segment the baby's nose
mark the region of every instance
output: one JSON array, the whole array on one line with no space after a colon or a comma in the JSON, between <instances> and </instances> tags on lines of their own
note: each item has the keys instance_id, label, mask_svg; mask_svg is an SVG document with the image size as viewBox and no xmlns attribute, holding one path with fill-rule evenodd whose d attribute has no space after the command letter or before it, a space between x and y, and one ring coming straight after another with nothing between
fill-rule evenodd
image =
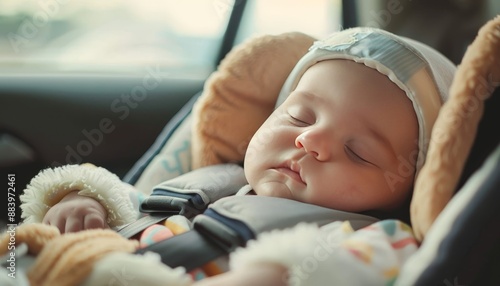
<instances>
[{"instance_id":1,"label":"baby's nose","mask_svg":"<svg viewBox=\"0 0 500 286\"><path fill-rule=\"evenodd\" d=\"M320 161L324 161L329 159L330 155L330 151L331 147L328 140L323 133L318 131L313 130L309 130L300 134L296 137L295 142L295 146L300 149L304 149L305 152L311 155L315 158Z\"/></svg>"}]
</instances>

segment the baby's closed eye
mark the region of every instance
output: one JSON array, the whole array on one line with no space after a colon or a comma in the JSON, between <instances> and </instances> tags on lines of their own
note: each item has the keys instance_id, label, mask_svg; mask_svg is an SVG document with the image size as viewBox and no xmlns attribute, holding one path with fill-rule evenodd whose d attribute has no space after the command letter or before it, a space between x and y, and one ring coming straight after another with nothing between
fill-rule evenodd
<instances>
[{"instance_id":1,"label":"baby's closed eye","mask_svg":"<svg viewBox=\"0 0 500 286\"><path fill-rule=\"evenodd\" d=\"M291 123L298 126L303 127L308 126L314 124L316 120L314 115L308 110L305 107L297 105L292 105L294 106L289 107L287 111L287 114Z\"/></svg>"},{"instance_id":2,"label":"baby's closed eye","mask_svg":"<svg viewBox=\"0 0 500 286\"><path fill-rule=\"evenodd\" d=\"M356 162L361 163L365 163L372 164L372 165L374 164L365 157L366 156L360 155L360 152L357 152L347 145L345 145L344 148L346 153L350 159Z\"/></svg>"}]
</instances>

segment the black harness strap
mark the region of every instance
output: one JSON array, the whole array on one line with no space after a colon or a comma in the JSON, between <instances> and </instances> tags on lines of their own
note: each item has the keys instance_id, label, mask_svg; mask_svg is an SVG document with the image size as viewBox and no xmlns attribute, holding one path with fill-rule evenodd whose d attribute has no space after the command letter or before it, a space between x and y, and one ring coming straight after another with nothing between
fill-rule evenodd
<instances>
[{"instance_id":1,"label":"black harness strap","mask_svg":"<svg viewBox=\"0 0 500 286\"><path fill-rule=\"evenodd\" d=\"M181 266L185 268L187 272L191 271L217 258L228 254L229 253L196 230L192 230L181 234L148 246L148 247L137 250L135 254L143 254L146 252L151 251L159 254L163 263L173 268Z\"/></svg>"},{"instance_id":2,"label":"black harness strap","mask_svg":"<svg viewBox=\"0 0 500 286\"><path fill-rule=\"evenodd\" d=\"M161 213L151 213L129 224L128 224L117 230L119 234L126 238L131 238L150 226L158 223L166 219L173 214Z\"/></svg>"}]
</instances>

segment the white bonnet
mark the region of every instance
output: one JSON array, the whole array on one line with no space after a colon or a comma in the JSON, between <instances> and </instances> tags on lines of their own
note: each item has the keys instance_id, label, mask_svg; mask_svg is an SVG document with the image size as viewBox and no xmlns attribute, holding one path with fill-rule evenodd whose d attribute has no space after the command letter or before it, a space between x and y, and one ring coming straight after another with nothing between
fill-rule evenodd
<instances>
[{"instance_id":1,"label":"white bonnet","mask_svg":"<svg viewBox=\"0 0 500 286\"><path fill-rule=\"evenodd\" d=\"M323 40L315 42L310 48L308 53L301 58L288 77L282 88L278 98L276 106L280 105L296 87L301 77L308 68L320 61L335 59L346 59L361 63L382 73L403 90L412 102L419 123L419 135L418 142L419 150L416 165L416 175L421 168L424 162L433 125L437 117L439 110L443 103L447 99L449 90L456 68L454 64L441 54L428 46L417 41L402 37L377 28L363 28L352 28L335 33Z\"/></svg>"}]
</instances>

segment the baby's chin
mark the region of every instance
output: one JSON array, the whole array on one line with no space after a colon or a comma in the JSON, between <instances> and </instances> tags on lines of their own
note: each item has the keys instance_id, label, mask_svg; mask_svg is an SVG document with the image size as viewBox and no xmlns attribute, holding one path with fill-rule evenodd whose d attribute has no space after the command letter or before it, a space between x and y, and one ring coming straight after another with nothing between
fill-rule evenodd
<instances>
[{"instance_id":1,"label":"baby's chin","mask_svg":"<svg viewBox=\"0 0 500 286\"><path fill-rule=\"evenodd\" d=\"M287 186L281 182L277 182L272 181L270 182L256 183L255 186L251 185L254 191L257 195L273 197L278 197L282 198L293 199L293 196L291 191L288 186Z\"/></svg>"}]
</instances>

